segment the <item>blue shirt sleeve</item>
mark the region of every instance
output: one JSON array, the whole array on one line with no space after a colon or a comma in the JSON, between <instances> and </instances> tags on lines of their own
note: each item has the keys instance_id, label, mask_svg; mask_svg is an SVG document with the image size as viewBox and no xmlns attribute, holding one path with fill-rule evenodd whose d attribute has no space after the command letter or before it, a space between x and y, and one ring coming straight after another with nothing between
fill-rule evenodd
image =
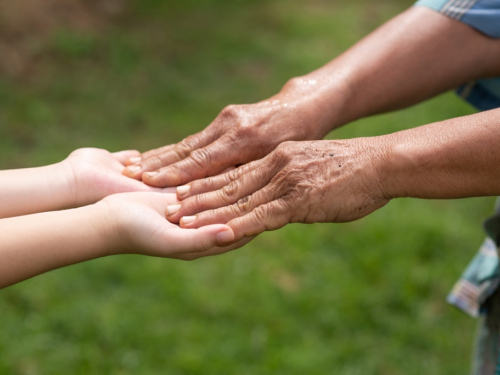
<instances>
[{"instance_id":1,"label":"blue shirt sleeve","mask_svg":"<svg viewBox=\"0 0 500 375\"><path fill-rule=\"evenodd\" d=\"M468 25L489 37L494 38L500 38L500 0L420 0L415 3L415 6L423 6L438 12L448 17L464 23ZM457 94L481 111L488 110L500 107L500 77L471 82L463 85L457 89Z\"/></svg>"},{"instance_id":2,"label":"blue shirt sleeve","mask_svg":"<svg viewBox=\"0 0 500 375\"><path fill-rule=\"evenodd\" d=\"M500 0L420 0L414 5L428 7L442 14L465 23L488 36L495 38L500 38Z\"/></svg>"}]
</instances>

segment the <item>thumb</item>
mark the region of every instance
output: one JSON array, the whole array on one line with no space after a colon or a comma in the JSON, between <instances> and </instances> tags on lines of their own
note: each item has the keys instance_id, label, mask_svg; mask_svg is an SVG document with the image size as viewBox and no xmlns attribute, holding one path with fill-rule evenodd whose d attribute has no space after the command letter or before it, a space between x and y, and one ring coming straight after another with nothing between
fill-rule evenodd
<instances>
[{"instance_id":1,"label":"thumb","mask_svg":"<svg viewBox=\"0 0 500 375\"><path fill-rule=\"evenodd\" d=\"M225 225L218 224L216 225L211 225L195 229L174 228L172 231L165 240L168 241L169 252L177 254L203 252L219 245L229 243L234 240L234 234L231 228Z\"/></svg>"}]
</instances>

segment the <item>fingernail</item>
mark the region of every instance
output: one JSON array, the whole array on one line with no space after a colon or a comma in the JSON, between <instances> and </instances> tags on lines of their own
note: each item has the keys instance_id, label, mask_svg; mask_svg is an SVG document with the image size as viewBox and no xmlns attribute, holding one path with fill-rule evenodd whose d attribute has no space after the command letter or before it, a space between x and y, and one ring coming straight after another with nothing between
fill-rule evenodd
<instances>
[{"instance_id":1,"label":"fingernail","mask_svg":"<svg viewBox=\"0 0 500 375\"><path fill-rule=\"evenodd\" d=\"M181 219L182 223L182 224L186 225L191 223L195 221L196 220L196 216L186 216Z\"/></svg>"},{"instance_id":2,"label":"fingernail","mask_svg":"<svg viewBox=\"0 0 500 375\"><path fill-rule=\"evenodd\" d=\"M224 230L226 231L219 232L217 235L217 241L219 244L223 244L231 241L234 239L234 235L232 231L230 230Z\"/></svg>"},{"instance_id":3,"label":"fingernail","mask_svg":"<svg viewBox=\"0 0 500 375\"><path fill-rule=\"evenodd\" d=\"M141 161L142 159L142 157L132 157L134 158L130 158L129 161L131 164L135 164Z\"/></svg>"},{"instance_id":4,"label":"fingernail","mask_svg":"<svg viewBox=\"0 0 500 375\"><path fill-rule=\"evenodd\" d=\"M131 166L127 167L130 173L134 174L141 170L141 166Z\"/></svg>"},{"instance_id":5,"label":"fingernail","mask_svg":"<svg viewBox=\"0 0 500 375\"><path fill-rule=\"evenodd\" d=\"M157 171L151 171L153 172L149 172L145 173L146 176L150 178L152 178L159 174L159 172Z\"/></svg>"},{"instance_id":6,"label":"fingernail","mask_svg":"<svg viewBox=\"0 0 500 375\"><path fill-rule=\"evenodd\" d=\"M177 193L180 195L184 195L188 193L190 191L191 187L190 185L183 185L185 186L181 186L177 187Z\"/></svg>"},{"instance_id":7,"label":"fingernail","mask_svg":"<svg viewBox=\"0 0 500 375\"><path fill-rule=\"evenodd\" d=\"M179 204L177 205L173 205L167 206L167 211L168 215L172 215L176 213L181 209L181 205Z\"/></svg>"}]
</instances>

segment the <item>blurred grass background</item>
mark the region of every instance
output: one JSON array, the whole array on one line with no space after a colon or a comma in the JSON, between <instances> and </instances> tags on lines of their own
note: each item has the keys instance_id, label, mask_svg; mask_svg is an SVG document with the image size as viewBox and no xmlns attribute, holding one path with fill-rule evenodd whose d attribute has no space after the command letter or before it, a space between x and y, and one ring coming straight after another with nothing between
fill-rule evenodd
<instances>
[{"instance_id":1,"label":"blurred grass background","mask_svg":"<svg viewBox=\"0 0 500 375\"><path fill-rule=\"evenodd\" d=\"M491 211L493 198L452 201L398 200L361 221L343 225L295 225L262 235L245 248L222 256L188 263L135 256L101 259L49 273L0 291L0 374L361 374L467 374L475 321L445 304L445 296L483 239L480 223ZM276 93L288 78L306 73L326 63L382 23L411 5L412 0L309 0L141 0L64 1L60 0L0 1L0 169L27 167L57 162L78 147L93 146L116 150L135 148L143 151L177 141L204 128L226 104L255 102ZM382 134L474 112L450 92L411 109L366 119L332 133L332 139Z\"/></svg>"}]
</instances>

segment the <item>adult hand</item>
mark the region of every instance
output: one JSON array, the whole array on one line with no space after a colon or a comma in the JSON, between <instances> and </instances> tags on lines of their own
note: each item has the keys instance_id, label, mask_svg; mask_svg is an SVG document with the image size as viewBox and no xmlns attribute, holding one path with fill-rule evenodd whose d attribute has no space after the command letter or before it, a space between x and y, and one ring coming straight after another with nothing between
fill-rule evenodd
<instances>
[{"instance_id":1,"label":"adult hand","mask_svg":"<svg viewBox=\"0 0 500 375\"><path fill-rule=\"evenodd\" d=\"M412 7L384 25L332 61L321 68L301 78L292 79L281 92L267 101L252 105L227 107L207 129L177 144L148 152L130 161L133 165L123 172L128 176L140 179L153 186L174 186L208 176L212 176L231 166L247 163L265 156L283 141L320 139L335 127L342 125L363 117L407 107L468 82L487 77L497 77L500 73L500 44L498 40L477 32L469 26L424 7ZM152 171L158 172L150 175L142 173Z\"/></svg>"},{"instance_id":2,"label":"adult hand","mask_svg":"<svg viewBox=\"0 0 500 375\"><path fill-rule=\"evenodd\" d=\"M320 86L315 79L298 78L292 80L275 96L265 101L250 105L233 105L226 107L206 129L199 133L188 137L179 143L150 151L129 160L129 166L124 170L123 174L136 179L142 179L147 184L158 187L176 186L198 179L218 174L228 168L262 158L271 152L283 141L321 139L331 130L331 118L335 104L329 103L321 97Z\"/></svg>"},{"instance_id":3,"label":"adult hand","mask_svg":"<svg viewBox=\"0 0 500 375\"><path fill-rule=\"evenodd\" d=\"M78 207L94 203L112 194L127 192L154 192L167 191L148 186L139 181L133 180L122 175L122 172L126 161L131 157L141 155L138 151L131 150L112 153L102 149L90 148L83 148L72 152L64 161L60 163L66 179L67 189L70 192L72 204L69 206Z\"/></svg>"},{"instance_id":4,"label":"adult hand","mask_svg":"<svg viewBox=\"0 0 500 375\"><path fill-rule=\"evenodd\" d=\"M289 223L342 222L352 221L363 217L385 205L389 200L384 193L378 168L384 160L383 149L376 138L359 139L354 140L328 141L285 142L265 158L240 167L226 174L198 181L177 188L178 196L183 202L167 207L167 219L174 223L180 223L183 228L199 228L206 225L225 222L234 232L236 241L246 236L254 236L264 231L278 229Z\"/></svg>"},{"instance_id":5,"label":"adult hand","mask_svg":"<svg viewBox=\"0 0 500 375\"><path fill-rule=\"evenodd\" d=\"M172 193L141 193L118 194L110 196L94 205L101 210L104 223L102 227L106 228L104 237L110 244L108 248L110 254L137 254L186 260L193 260L198 258L222 253L244 245L253 238L246 238L228 247L216 247L222 243L232 242L234 235L231 229L225 225L218 224L206 226L198 229L184 229L165 220L165 211L167 206L178 202L176 195Z\"/></svg>"}]
</instances>

